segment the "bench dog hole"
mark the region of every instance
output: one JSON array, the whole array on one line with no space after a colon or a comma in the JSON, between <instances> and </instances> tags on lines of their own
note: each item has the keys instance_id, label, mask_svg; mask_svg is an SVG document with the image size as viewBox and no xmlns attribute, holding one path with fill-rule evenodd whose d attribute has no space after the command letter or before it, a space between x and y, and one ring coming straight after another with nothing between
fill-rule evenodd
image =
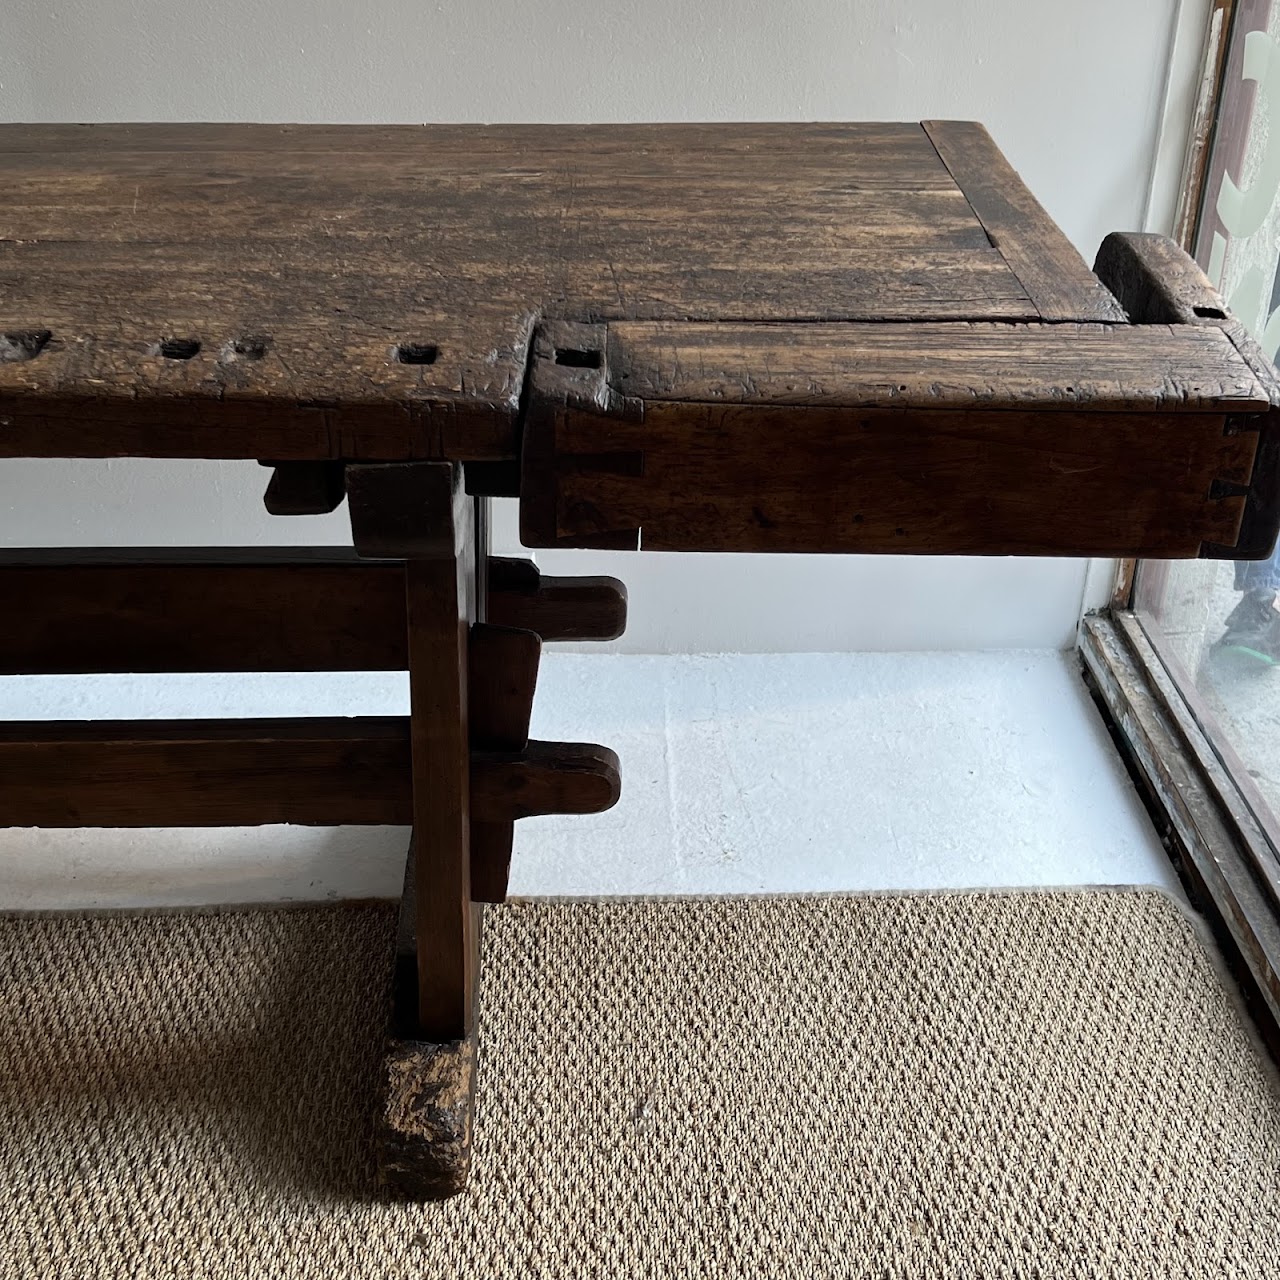
<instances>
[{"instance_id":1,"label":"bench dog hole","mask_svg":"<svg viewBox=\"0 0 1280 1280\"><path fill-rule=\"evenodd\" d=\"M598 350L590 350L570 348L557 348L555 352L555 364L574 368L597 369L602 368L602 352Z\"/></svg>"},{"instance_id":2,"label":"bench dog hole","mask_svg":"<svg viewBox=\"0 0 1280 1280\"><path fill-rule=\"evenodd\" d=\"M171 360L189 360L198 354L201 349L201 343L197 340L186 338L168 338L160 341L155 348L155 352L162 357Z\"/></svg>"},{"instance_id":3,"label":"bench dog hole","mask_svg":"<svg viewBox=\"0 0 1280 1280\"><path fill-rule=\"evenodd\" d=\"M33 360L42 353L52 337L51 330L31 330L0 333L0 362L15 362Z\"/></svg>"},{"instance_id":4,"label":"bench dog hole","mask_svg":"<svg viewBox=\"0 0 1280 1280\"><path fill-rule=\"evenodd\" d=\"M438 345L426 343L400 343L394 349L394 357L397 362L414 365L429 365L436 362L439 352Z\"/></svg>"}]
</instances>

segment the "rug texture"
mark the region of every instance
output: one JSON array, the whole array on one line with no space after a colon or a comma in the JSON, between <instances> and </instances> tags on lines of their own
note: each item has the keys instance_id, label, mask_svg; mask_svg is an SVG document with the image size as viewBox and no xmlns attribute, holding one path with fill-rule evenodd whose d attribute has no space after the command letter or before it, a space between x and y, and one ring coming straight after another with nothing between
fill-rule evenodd
<instances>
[{"instance_id":1,"label":"rug texture","mask_svg":"<svg viewBox=\"0 0 1280 1280\"><path fill-rule=\"evenodd\" d=\"M1156 892L1084 892L515 903L487 911L484 944L479 1107L472 1187L462 1198L429 1207L384 1203L372 1185L371 1136L395 917L387 905L188 914L0 917L0 1275L28 1280L204 1280L573 1277L1258 1277L1280 1276L1280 1110L1271 1077L1194 930L1171 901Z\"/></svg>"}]
</instances>

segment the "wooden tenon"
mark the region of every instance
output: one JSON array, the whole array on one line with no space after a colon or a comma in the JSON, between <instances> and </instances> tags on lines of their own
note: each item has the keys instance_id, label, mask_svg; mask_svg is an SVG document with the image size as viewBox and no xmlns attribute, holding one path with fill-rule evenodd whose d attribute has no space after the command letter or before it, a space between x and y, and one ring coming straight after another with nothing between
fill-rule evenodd
<instances>
[{"instance_id":1,"label":"wooden tenon","mask_svg":"<svg viewBox=\"0 0 1280 1280\"><path fill-rule=\"evenodd\" d=\"M412 713L404 719L12 724L0 734L0 820L17 825L412 823L382 1137L384 1178L412 1197L457 1192L469 1173L479 903L504 897L515 821L528 814L598 812L618 798L617 760L605 747L528 741L541 641L617 637L626 595L614 579L553 579L487 550L489 497L517 496L526 546L708 551L1263 557L1277 534L1280 382L1186 255L1158 237L1110 236L1092 274L976 123L926 124L544 127L0 126L0 457L254 458L273 468L264 501L280 516L350 507L355 550L10 551L1 555L3 672L407 669Z\"/></svg>"}]
</instances>

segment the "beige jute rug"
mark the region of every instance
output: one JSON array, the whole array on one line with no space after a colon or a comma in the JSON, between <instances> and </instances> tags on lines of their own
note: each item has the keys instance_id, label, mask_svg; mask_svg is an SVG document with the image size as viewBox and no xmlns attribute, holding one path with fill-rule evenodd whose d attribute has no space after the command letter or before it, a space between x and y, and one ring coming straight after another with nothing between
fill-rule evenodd
<instances>
[{"instance_id":1,"label":"beige jute rug","mask_svg":"<svg viewBox=\"0 0 1280 1280\"><path fill-rule=\"evenodd\" d=\"M394 914L387 905L193 914L10 916L0 921L0 1275L28 1280L143 1278L281 1280L632 1277L1280 1277L1280 1106L1270 1077L1196 933L1171 901L1155 892L1080 892L517 903L488 911L484 949L481 1081L473 1187L464 1197L433 1207L383 1203L371 1186L371 1122Z\"/></svg>"}]
</instances>

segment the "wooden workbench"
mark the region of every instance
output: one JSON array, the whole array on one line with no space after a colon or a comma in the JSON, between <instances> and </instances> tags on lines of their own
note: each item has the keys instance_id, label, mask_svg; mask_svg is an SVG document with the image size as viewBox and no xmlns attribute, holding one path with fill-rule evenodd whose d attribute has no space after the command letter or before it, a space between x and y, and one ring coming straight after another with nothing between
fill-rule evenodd
<instances>
[{"instance_id":1,"label":"wooden workbench","mask_svg":"<svg viewBox=\"0 0 1280 1280\"><path fill-rule=\"evenodd\" d=\"M467 1178L473 1082L476 902L503 898L514 821L531 813L599 811L618 797L617 759L604 747L527 741L541 641L614 637L624 624L625 592L613 579L545 579L528 562L492 559L486 545L487 498L518 495L526 545L734 551L1261 557L1278 528L1276 374L1188 258L1160 237L1110 236L1092 274L976 123L909 124L550 127L0 126L0 457L252 458L273 466L266 506L281 515L331 510L348 498L356 550L12 551L0 557L7 625L0 630L0 670L8 672L409 669L413 704L409 719L14 724L0 729L0 819L14 826L413 822L383 1142L386 1180L413 1196L454 1192Z\"/></svg>"}]
</instances>

